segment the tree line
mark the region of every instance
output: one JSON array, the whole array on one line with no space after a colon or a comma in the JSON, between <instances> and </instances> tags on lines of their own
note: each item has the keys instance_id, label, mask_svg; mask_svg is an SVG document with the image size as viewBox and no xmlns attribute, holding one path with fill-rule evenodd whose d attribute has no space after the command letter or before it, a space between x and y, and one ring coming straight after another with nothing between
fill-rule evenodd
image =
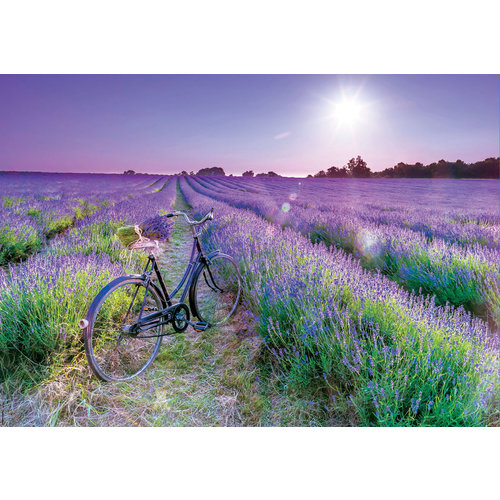
<instances>
[{"instance_id":1,"label":"tree line","mask_svg":"<svg viewBox=\"0 0 500 500\"><path fill-rule=\"evenodd\" d=\"M322 170L313 175L308 175L309 178L425 178L471 178L496 179L500 177L499 172L500 158L489 158L473 163L466 163L459 159L454 162L442 160L426 165L419 162L413 164L399 163L393 167L377 172L372 172L365 161L359 155L355 158L351 158L346 165L340 168L332 166L326 170ZM200 168L197 173L184 171L175 175L222 176L226 176L224 169L220 167ZM241 176L246 177L280 177L280 175L272 171L256 174L251 170L247 170ZM134 170L126 170L124 174L135 174ZM233 173L228 175L232 177Z\"/></svg>"},{"instance_id":2,"label":"tree line","mask_svg":"<svg viewBox=\"0 0 500 500\"><path fill-rule=\"evenodd\" d=\"M224 169L220 167L205 167L197 171L196 174L193 171L189 172L183 171L175 175L186 175L209 176L226 176ZM281 177L280 175L272 171L265 173L260 173L254 174L253 170L247 170L241 175L244 177L262 177ZM228 175L232 178L233 173Z\"/></svg>"},{"instance_id":3,"label":"tree line","mask_svg":"<svg viewBox=\"0 0 500 500\"><path fill-rule=\"evenodd\" d=\"M393 167L385 169L379 172L372 172L365 161L358 155L356 158L352 158L344 167L340 168L333 166L325 171L321 170L313 176L308 174L308 177L323 178L321 177L340 178L347 178L351 177L358 178L447 178L483 178L499 179L499 170L500 158L489 158L473 163L466 163L461 160L457 160L454 162L443 160L426 165L419 162L412 164L408 164L401 162Z\"/></svg>"},{"instance_id":4,"label":"tree line","mask_svg":"<svg viewBox=\"0 0 500 500\"><path fill-rule=\"evenodd\" d=\"M325 178L323 177L336 178L345 178L349 177L362 178L368 178L373 175L366 162L359 155L355 158L351 158L347 164L341 168L339 168L332 166L325 171L321 170L313 176L308 174L308 177Z\"/></svg>"}]
</instances>

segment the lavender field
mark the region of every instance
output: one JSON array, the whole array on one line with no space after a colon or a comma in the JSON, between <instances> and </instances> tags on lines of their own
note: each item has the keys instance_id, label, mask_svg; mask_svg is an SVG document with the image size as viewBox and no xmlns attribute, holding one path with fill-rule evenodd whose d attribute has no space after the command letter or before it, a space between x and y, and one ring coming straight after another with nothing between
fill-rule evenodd
<instances>
[{"instance_id":1,"label":"lavender field","mask_svg":"<svg viewBox=\"0 0 500 500\"><path fill-rule=\"evenodd\" d=\"M498 424L499 239L498 181L437 179L307 179L137 175L23 174L0 173L0 379L4 394L32 394L56 380L73 385L91 383L77 323L98 291L114 277L139 270L146 257L123 250L114 234L120 225L137 223L175 207L188 207L196 217L215 207L215 218L203 235L208 248L219 248L238 259L245 286L242 308L249 319L246 327L259 345L252 369L241 367L248 399L254 402L248 417L241 417L239 425L288 425L288 419L267 421L260 409L275 405L264 389L272 372L285 399L300 398L316 425L434 426L490 426ZM235 323L231 335L238 335L242 324ZM162 353L151 368L161 369ZM170 245L179 244L175 231ZM174 352L181 359L183 350Z\"/></svg>"}]
</instances>

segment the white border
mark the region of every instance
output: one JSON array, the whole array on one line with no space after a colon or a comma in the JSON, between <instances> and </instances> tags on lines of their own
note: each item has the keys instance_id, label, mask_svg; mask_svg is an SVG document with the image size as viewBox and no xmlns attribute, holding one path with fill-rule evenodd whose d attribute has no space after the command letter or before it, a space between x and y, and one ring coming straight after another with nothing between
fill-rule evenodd
<instances>
[{"instance_id":1,"label":"white border","mask_svg":"<svg viewBox=\"0 0 500 500\"><path fill-rule=\"evenodd\" d=\"M104 498L108 494L117 499L151 498L156 492L165 498L215 498L219 499L262 498L284 499L309 498L431 499L457 499L486 498L497 490L498 463L497 458L500 441L499 429L311 429L225 429L221 428L133 429L22 429L0 430L2 445L0 468L3 492L13 491L6 498Z\"/></svg>"},{"instance_id":2,"label":"white border","mask_svg":"<svg viewBox=\"0 0 500 500\"><path fill-rule=\"evenodd\" d=\"M0 71L6 73L459 73L498 73L500 68L498 53L498 18L495 1L477 0L472 4L438 0L424 0L412 3L390 0L360 0L349 2L310 0L306 3L286 0L256 0L244 3L231 0L152 1L108 0L67 1L63 0L25 0L21 2L2 2L0 9L0 45L2 52Z\"/></svg>"},{"instance_id":3,"label":"white border","mask_svg":"<svg viewBox=\"0 0 500 500\"><path fill-rule=\"evenodd\" d=\"M0 3L0 73L499 73L500 65L498 54L498 18L493 1L477 0L472 4L447 1L425 0L415 3L396 1L335 2L311 0L304 2L257 0L248 3L229 1L99 1L73 2L48 0ZM342 498L483 498L496 493L499 429L94 429L0 429L0 474L4 498L103 498L103 492L117 499L148 497L154 492L168 498L317 498L325 495Z\"/></svg>"}]
</instances>

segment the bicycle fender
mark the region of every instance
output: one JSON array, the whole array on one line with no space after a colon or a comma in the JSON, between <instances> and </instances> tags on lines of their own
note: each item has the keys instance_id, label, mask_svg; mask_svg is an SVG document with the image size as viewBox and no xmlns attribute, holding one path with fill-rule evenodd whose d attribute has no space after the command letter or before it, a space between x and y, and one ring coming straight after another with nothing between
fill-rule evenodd
<instances>
[{"instance_id":1,"label":"bicycle fender","mask_svg":"<svg viewBox=\"0 0 500 500\"><path fill-rule=\"evenodd\" d=\"M206 259L209 260L217 255L221 254L220 250L214 250L206 256Z\"/></svg>"}]
</instances>

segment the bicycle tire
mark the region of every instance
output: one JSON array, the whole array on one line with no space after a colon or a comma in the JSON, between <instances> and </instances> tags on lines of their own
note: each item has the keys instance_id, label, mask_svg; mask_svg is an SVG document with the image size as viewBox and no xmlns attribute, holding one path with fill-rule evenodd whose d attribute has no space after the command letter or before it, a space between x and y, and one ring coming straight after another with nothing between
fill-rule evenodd
<instances>
[{"instance_id":1,"label":"bicycle tire","mask_svg":"<svg viewBox=\"0 0 500 500\"><path fill-rule=\"evenodd\" d=\"M219 253L200 264L195 273L189 293L189 299L192 312L200 321L205 322L210 326L215 326L223 323L231 317L236 310L241 297L242 285L242 279L237 265L233 258L225 254Z\"/></svg>"},{"instance_id":2,"label":"bicycle tire","mask_svg":"<svg viewBox=\"0 0 500 500\"><path fill-rule=\"evenodd\" d=\"M126 276L116 279L103 288L92 302L86 317L88 323L84 331L84 342L86 356L90 367L95 375L103 381L124 381L129 380L141 374L152 363L158 352L162 341L162 337L142 338L120 333L125 320L131 318L130 314L136 314L139 302L146 304L149 310L160 309L166 306L163 296L156 286L151 281L147 287L142 277ZM163 333L163 325L147 331L151 336L153 329L156 334ZM127 303L125 299L130 299L133 291L135 294L131 302ZM127 308L125 319L122 316ZM113 350L113 340L116 344ZM105 344L109 339L109 346Z\"/></svg>"}]
</instances>

